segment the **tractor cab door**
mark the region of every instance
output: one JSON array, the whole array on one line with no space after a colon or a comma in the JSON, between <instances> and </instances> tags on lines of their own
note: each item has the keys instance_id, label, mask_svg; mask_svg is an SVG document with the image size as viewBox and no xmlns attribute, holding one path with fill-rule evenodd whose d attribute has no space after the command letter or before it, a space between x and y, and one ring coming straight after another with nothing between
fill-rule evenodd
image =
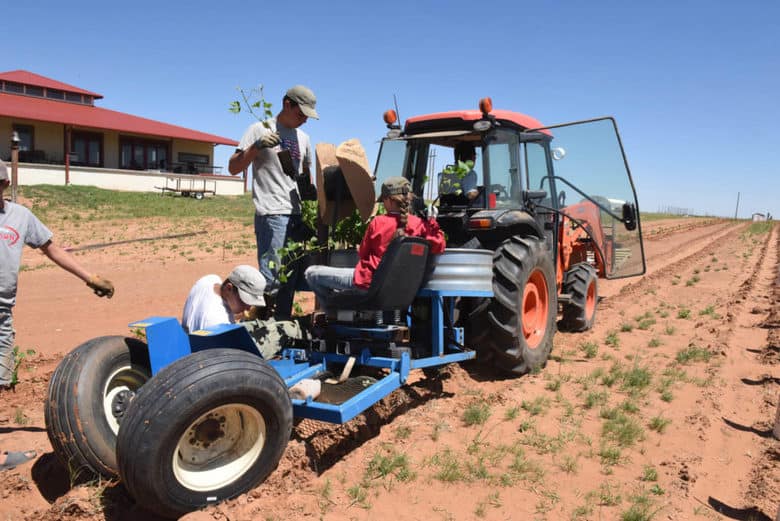
<instances>
[{"instance_id":1,"label":"tractor cab door","mask_svg":"<svg viewBox=\"0 0 780 521\"><path fill-rule=\"evenodd\" d=\"M644 274L646 268L642 240L639 210L636 193L617 127L612 117L552 126L528 131L547 134L548 141L545 156L546 168L543 167L541 155L535 154L533 161L537 168L527 168L529 190L543 190L552 195L551 204L566 218L566 226L581 227L587 231L588 240L592 240L602 259L606 278L620 278Z\"/></svg>"}]
</instances>

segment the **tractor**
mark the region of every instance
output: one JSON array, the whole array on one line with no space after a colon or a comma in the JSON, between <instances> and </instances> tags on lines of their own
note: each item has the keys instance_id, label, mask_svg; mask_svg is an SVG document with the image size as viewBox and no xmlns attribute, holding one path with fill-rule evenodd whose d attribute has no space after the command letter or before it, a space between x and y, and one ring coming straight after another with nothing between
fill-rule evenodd
<instances>
[{"instance_id":1,"label":"tractor","mask_svg":"<svg viewBox=\"0 0 780 521\"><path fill-rule=\"evenodd\" d=\"M468 346L477 350L480 358L505 371L520 375L544 366L551 351L557 316L562 316L557 325L561 330L584 331L594 326L598 298L598 278L610 279L644 274L645 265L636 195L615 121L609 117L545 127L538 120L520 113L493 109L491 98L482 98L477 109L430 114L409 118L401 129L395 110L388 110L383 116L389 130L381 145L374 175L377 185L390 176L402 175L410 180L418 200L438 202L438 222L447 235L448 247L488 249L493 252L493 299L469 300L457 304L457 325L464 328ZM469 197L461 190L451 190L457 183L443 181L447 168L437 173L436 159L454 157L453 151L464 145L472 147L474 160L468 164L477 182Z\"/></svg>"},{"instance_id":2,"label":"tractor","mask_svg":"<svg viewBox=\"0 0 780 521\"><path fill-rule=\"evenodd\" d=\"M279 464L291 434L294 418L346 423L406 383L414 370L432 378L443 365L482 358L516 375L542 366L549 355L560 301L562 308L561 326L580 331L592 326L597 300L596 277L619 277L642 273L644 262L636 201L614 122L610 118L585 122L591 132L574 132L583 125L547 127L524 115L495 110L486 99L479 110L436 114L409 119L402 130L387 113L388 134L381 145L373 182L401 174L410 179L419 202L423 202L434 157L463 142L473 145L479 160L471 163L479 183L472 198L460 193L436 193L439 221L451 245L443 254L430 255L427 241L414 237L393 238L365 293L336 295L327 305L337 312L303 323L300 336L281 336L272 356L257 342L265 323L226 324L187 333L176 318L153 316L130 323L134 336L102 336L86 342L65 356L51 377L45 408L46 429L55 453L77 480L94 476L120 478L130 495L154 514L172 518L246 492L261 484ZM339 190L318 186L319 197L350 187L330 171Z\"/></svg>"}]
</instances>

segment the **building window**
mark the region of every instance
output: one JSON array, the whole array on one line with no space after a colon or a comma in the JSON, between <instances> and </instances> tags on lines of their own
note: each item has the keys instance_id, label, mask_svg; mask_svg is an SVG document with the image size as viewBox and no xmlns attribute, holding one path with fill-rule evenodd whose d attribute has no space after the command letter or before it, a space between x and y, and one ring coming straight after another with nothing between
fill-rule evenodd
<instances>
[{"instance_id":1,"label":"building window","mask_svg":"<svg viewBox=\"0 0 780 521\"><path fill-rule=\"evenodd\" d=\"M166 142L149 141L136 138L120 138L120 168L126 169L143 170L151 169L156 170L169 170L168 152L169 146Z\"/></svg>"},{"instance_id":2,"label":"building window","mask_svg":"<svg viewBox=\"0 0 780 521\"><path fill-rule=\"evenodd\" d=\"M29 125L21 125L15 124L12 131L17 132L19 139L19 151L30 151L34 150L34 127Z\"/></svg>"},{"instance_id":3,"label":"building window","mask_svg":"<svg viewBox=\"0 0 780 521\"><path fill-rule=\"evenodd\" d=\"M70 92L65 92L65 97L66 101L80 103L82 103L82 98L81 94Z\"/></svg>"},{"instance_id":4,"label":"building window","mask_svg":"<svg viewBox=\"0 0 780 521\"><path fill-rule=\"evenodd\" d=\"M48 89L47 87L46 93L46 97L52 99L57 99L61 100L64 99L64 91L56 89Z\"/></svg>"},{"instance_id":5,"label":"building window","mask_svg":"<svg viewBox=\"0 0 780 521\"><path fill-rule=\"evenodd\" d=\"M187 153L180 152L178 155L178 161L174 166L174 171L191 174L206 173L211 173L209 170L209 156L201 154Z\"/></svg>"},{"instance_id":6,"label":"building window","mask_svg":"<svg viewBox=\"0 0 780 521\"><path fill-rule=\"evenodd\" d=\"M74 131L71 136L70 159L70 164L99 167L102 166L103 150L103 138L102 134L98 134Z\"/></svg>"},{"instance_id":7,"label":"building window","mask_svg":"<svg viewBox=\"0 0 780 521\"><path fill-rule=\"evenodd\" d=\"M7 92L16 93L20 93L20 94L24 92L24 85L19 83L9 82L5 82L5 91Z\"/></svg>"},{"instance_id":8,"label":"building window","mask_svg":"<svg viewBox=\"0 0 780 521\"><path fill-rule=\"evenodd\" d=\"M38 86L26 85L26 94L32 96L43 97L43 88Z\"/></svg>"}]
</instances>

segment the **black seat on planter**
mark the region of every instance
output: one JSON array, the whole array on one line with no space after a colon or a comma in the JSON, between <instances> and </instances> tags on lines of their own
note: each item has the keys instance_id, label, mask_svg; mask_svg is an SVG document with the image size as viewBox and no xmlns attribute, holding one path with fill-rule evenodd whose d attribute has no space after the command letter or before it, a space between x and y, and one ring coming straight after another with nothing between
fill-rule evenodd
<instances>
[{"instance_id":1,"label":"black seat on planter","mask_svg":"<svg viewBox=\"0 0 780 521\"><path fill-rule=\"evenodd\" d=\"M329 308L350 310L379 311L409 308L427 273L429 246L428 240L417 237L399 237L392 240L372 277L371 284L367 291L358 294L348 291L333 295L326 303Z\"/></svg>"}]
</instances>

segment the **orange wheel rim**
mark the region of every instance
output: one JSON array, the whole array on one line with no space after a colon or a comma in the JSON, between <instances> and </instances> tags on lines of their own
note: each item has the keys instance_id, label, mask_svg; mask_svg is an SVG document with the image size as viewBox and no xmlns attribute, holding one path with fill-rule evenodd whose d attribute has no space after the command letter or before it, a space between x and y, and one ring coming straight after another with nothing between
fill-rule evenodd
<instances>
[{"instance_id":1,"label":"orange wheel rim","mask_svg":"<svg viewBox=\"0 0 780 521\"><path fill-rule=\"evenodd\" d=\"M532 272L527 281L523 292L522 309L522 329L525 340L529 348L534 349L540 345L545 335L549 313L549 296L545 277L541 270L537 269Z\"/></svg>"},{"instance_id":2,"label":"orange wheel rim","mask_svg":"<svg viewBox=\"0 0 780 521\"><path fill-rule=\"evenodd\" d=\"M596 286L595 281L591 281L588 287L586 296L585 305L585 315L587 320L591 320L594 315L596 306Z\"/></svg>"}]
</instances>

